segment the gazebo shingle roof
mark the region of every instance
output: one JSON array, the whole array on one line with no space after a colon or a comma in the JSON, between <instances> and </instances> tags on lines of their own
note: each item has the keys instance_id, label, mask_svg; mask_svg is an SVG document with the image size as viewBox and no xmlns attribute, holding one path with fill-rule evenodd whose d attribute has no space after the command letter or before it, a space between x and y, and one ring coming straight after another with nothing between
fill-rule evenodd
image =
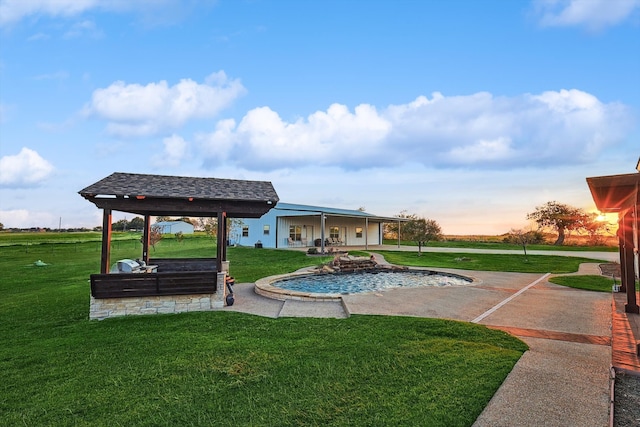
<instances>
[{"instance_id":1,"label":"gazebo shingle roof","mask_svg":"<svg viewBox=\"0 0 640 427\"><path fill-rule=\"evenodd\" d=\"M122 173L113 174L79 191L80 195L93 203L99 208L146 215L214 216L225 211L228 217L245 218L258 218L276 205L279 199L271 182L208 178Z\"/></svg>"},{"instance_id":2,"label":"gazebo shingle roof","mask_svg":"<svg viewBox=\"0 0 640 427\"><path fill-rule=\"evenodd\" d=\"M136 196L171 198L179 198L192 197L197 199L218 200L261 201L270 201L275 204L279 199L271 183L266 181L251 181L226 179L174 176L125 173L117 172L85 188L78 193L84 197L89 196L106 195L135 197Z\"/></svg>"}]
</instances>

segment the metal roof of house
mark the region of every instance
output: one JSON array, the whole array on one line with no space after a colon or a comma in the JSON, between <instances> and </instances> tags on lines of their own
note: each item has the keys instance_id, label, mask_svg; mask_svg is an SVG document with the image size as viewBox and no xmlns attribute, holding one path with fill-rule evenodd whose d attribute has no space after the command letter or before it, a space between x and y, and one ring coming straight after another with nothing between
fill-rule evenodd
<instances>
[{"instance_id":1,"label":"metal roof of house","mask_svg":"<svg viewBox=\"0 0 640 427\"><path fill-rule=\"evenodd\" d=\"M117 172L81 190L79 194L101 208L143 214L162 215L212 216L217 212L227 212L230 217L260 217L275 205L279 199L277 194L271 183L266 181L253 181L210 178L124 173Z\"/></svg>"},{"instance_id":2,"label":"metal roof of house","mask_svg":"<svg viewBox=\"0 0 640 427\"><path fill-rule=\"evenodd\" d=\"M370 213L358 210L345 209L295 204L285 203L279 202L275 208L276 210L308 212L311 215L319 215L323 213L326 215L342 216L367 218L376 220L387 221L404 221L403 218L378 216Z\"/></svg>"}]
</instances>

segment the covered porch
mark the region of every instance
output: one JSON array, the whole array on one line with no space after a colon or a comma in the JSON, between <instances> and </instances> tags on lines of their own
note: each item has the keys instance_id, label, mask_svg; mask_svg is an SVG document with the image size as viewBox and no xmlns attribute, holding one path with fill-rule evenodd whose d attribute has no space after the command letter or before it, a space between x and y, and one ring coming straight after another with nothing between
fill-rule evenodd
<instances>
[{"instance_id":1,"label":"covered porch","mask_svg":"<svg viewBox=\"0 0 640 427\"><path fill-rule=\"evenodd\" d=\"M640 173L630 174L587 178L587 182L597 207L602 213L616 213L618 217L618 233L621 282L620 293L613 293L612 332L612 364L615 369L637 373L640 368L640 308L638 304L638 293L636 287L636 283L639 273L638 255L640 222L638 216ZM640 172L640 160L638 170Z\"/></svg>"},{"instance_id":2,"label":"covered porch","mask_svg":"<svg viewBox=\"0 0 640 427\"><path fill-rule=\"evenodd\" d=\"M336 209L326 208L318 208L305 211L299 208L292 210L290 215L283 207L278 209L283 212L278 216L276 226L276 248L304 248L317 247L322 254L328 249L338 249L354 248L367 250L371 246L378 246L383 244L384 230L384 223L399 223L407 220L400 218L392 218L376 216L362 212L346 213Z\"/></svg>"},{"instance_id":3,"label":"covered porch","mask_svg":"<svg viewBox=\"0 0 640 427\"><path fill-rule=\"evenodd\" d=\"M222 308L225 303L227 277L229 276L229 263L227 259L227 218L258 218L270 210L279 200L271 182L121 173L115 173L79 191L80 195L103 210L102 241L100 272L91 275L91 303L90 318L114 317L120 315L187 311ZM217 217L217 245L210 258L192 258L152 259L149 255L152 216ZM138 214L144 218L141 257L135 262L144 267L131 272L111 272L112 211Z\"/></svg>"},{"instance_id":4,"label":"covered porch","mask_svg":"<svg viewBox=\"0 0 640 427\"><path fill-rule=\"evenodd\" d=\"M640 178L640 173L605 176L587 178L587 182L598 210L603 213L616 213L618 217L618 229L617 234L619 242L619 255L621 270L621 291L626 293L625 312L630 313L639 313L640 309L637 303L638 297L635 284L638 276L638 263L639 221L638 214Z\"/></svg>"}]
</instances>

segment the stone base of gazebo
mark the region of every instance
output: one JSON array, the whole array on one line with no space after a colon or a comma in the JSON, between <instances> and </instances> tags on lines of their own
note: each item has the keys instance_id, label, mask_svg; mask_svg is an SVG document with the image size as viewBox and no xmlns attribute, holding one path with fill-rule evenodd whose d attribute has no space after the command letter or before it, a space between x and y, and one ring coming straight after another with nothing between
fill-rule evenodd
<instances>
[{"instance_id":1,"label":"stone base of gazebo","mask_svg":"<svg viewBox=\"0 0 640 427\"><path fill-rule=\"evenodd\" d=\"M149 297L140 297L118 298L96 299L91 297L89 318L92 320L100 320L108 318L130 315L161 314L176 313L198 311L208 311L222 308L225 305L220 301L216 301L216 294L197 294L195 295L157 296Z\"/></svg>"},{"instance_id":2,"label":"stone base of gazebo","mask_svg":"<svg viewBox=\"0 0 640 427\"><path fill-rule=\"evenodd\" d=\"M171 295L112 298L98 298L90 297L90 306L89 319L94 320L99 320L130 315L164 314L216 310L224 307L226 294L226 285L218 286L218 292L209 294ZM226 273L218 273L218 283L225 283ZM228 268L228 263L224 266Z\"/></svg>"}]
</instances>

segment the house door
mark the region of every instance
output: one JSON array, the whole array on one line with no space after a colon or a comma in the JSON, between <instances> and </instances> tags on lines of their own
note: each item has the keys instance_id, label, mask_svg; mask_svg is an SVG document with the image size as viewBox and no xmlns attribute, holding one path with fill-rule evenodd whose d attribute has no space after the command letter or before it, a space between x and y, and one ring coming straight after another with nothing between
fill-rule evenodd
<instances>
[{"instance_id":1,"label":"house door","mask_svg":"<svg viewBox=\"0 0 640 427\"><path fill-rule=\"evenodd\" d=\"M314 231L313 226L309 225L305 225L304 227L303 225L303 238L306 239L307 245L308 246L313 246L314 238Z\"/></svg>"}]
</instances>

